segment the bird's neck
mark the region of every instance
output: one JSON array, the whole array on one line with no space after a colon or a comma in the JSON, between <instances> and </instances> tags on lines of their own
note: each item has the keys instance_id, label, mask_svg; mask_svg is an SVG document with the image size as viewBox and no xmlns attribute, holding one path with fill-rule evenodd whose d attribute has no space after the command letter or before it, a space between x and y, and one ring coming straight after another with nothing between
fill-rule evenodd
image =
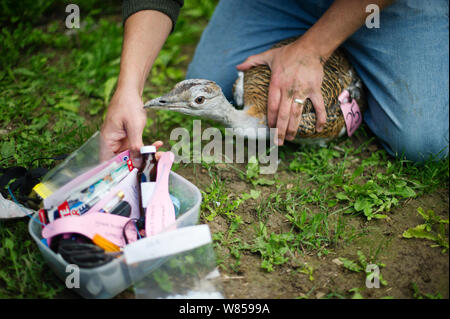
<instances>
[{"instance_id":1,"label":"bird's neck","mask_svg":"<svg viewBox=\"0 0 450 319\"><path fill-rule=\"evenodd\" d=\"M255 139L258 138L265 138L267 133L264 131L258 131L259 128L267 129L265 119L261 119L248 114L245 109L239 110L227 101L223 108L224 112L223 116L219 121L223 123L226 127L230 127L234 129L238 135L241 135L246 137Z\"/></svg>"},{"instance_id":2,"label":"bird's neck","mask_svg":"<svg viewBox=\"0 0 450 319\"><path fill-rule=\"evenodd\" d=\"M252 119L251 118L244 110L240 110L236 109L233 105L228 102L226 102L223 109L224 113L223 114L224 116L221 121L226 126L234 128L248 127L249 123Z\"/></svg>"}]
</instances>

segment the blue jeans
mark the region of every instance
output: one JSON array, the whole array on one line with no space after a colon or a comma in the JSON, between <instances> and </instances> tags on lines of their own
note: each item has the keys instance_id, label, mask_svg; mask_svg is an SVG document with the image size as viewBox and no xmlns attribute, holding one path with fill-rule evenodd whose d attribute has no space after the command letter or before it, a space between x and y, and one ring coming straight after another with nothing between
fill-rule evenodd
<instances>
[{"instance_id":1,"label":"blue jeans","mask_svg":"<svg viewBox=\"0 0 450 319\"><path fill-rule=\"evenodd\" d=\"M350 60L368 89L368 110L365 114L365 122L390 154L419 162L436 155L440 158L448 156L449 136L449 1L398 0L393 4L380 12L380 28L372 28L362 27L341 45L346 51ZM282 39L301 35L315 23L331 4L333 0L221 0L218 5L211 20L203 33L187 73L187 78L204 78L217 82L229 100L232 100L232 85L237 76L236 65L242 62L249 56L266 50Z\"/></svg>"}]
</instances>

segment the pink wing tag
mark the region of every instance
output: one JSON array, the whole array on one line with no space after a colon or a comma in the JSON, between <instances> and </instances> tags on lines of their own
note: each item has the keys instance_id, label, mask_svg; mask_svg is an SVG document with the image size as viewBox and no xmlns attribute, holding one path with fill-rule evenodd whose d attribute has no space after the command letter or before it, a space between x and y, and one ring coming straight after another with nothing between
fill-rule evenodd
<instances>
[{"instance_id":1,"label":"pink wing tag","mask_svg":"<svg viewBox=\"0 0 450 319\"><path fill-rule=\"evenodd\" d=\"M152 194L151 198L147 199L148 203L146 211L145 226L146 236L148 237L156 234L160 232L170 225L175 223L175 210L169 194L169 176L174 159L174 154L171 152L164 152L158 162L157 171L157 176L155 188Z\"/></svg>"},{"instance_id":2,"label":"pink wing tag","mask_svg":"<svg viewBox=\"0 0 450 319\"><path fill-rule=\"evenodd\" d=\"M359 107L355 99L352 99L349 103L350 95L348 90L344 90L337 99L340 101L340 106L343 114L346 125L348 136L351 136L356 130L362 122L362 115Z\"/></svg>"},{"instance_id":3,"label":"pink wing tag","mask_svg":"<svg viewBox=\"0 0 450 319\"><path fill-rule=\"evenodd\" d=\"M92 239L96 233L107 239L118 246L123 247L125 243L123 236L123 230L126 224L130 219L122 216L97 212L78 216L73 216L65 218L60 218L49 224L42 230L42 236L47 239L60 234L71 233L78 233ZM137 240L137 232L133 223L129 223L129 227L126 228L126 235L130 242Z\"/></svg>"}]
</instances>

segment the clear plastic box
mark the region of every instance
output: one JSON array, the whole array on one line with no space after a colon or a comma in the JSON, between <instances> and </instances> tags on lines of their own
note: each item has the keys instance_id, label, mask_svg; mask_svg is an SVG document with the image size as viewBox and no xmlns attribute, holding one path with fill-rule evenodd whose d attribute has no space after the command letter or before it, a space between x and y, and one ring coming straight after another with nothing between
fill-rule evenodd
<instances>
[{"instance_id":1,"label":"clear plastic box","mask_svg":"<svg viewBox=\"0 0 450 319\"><path fill-rule=\"evenodd\" d=\"M107 264L99 267L90 269L80 268L80 288L70 288L85 298L112 298L129 287L133 284L129 274L128 268L123 255ZM199 218L201 199L201 194L197 187L181 176L171 171L169 179L169 189L171 194L177 197L180 201L180 213L176 221L176 228L190 226L197 224ZM30 219L28 227L30 234L40 250L46 262L59 278L64 282L71 271L66 272L66 268L69 264L59 255L53 251L42 242L41 226L38 222L37 212L34 219ZM147 262L144 273L149 273L164 263L165 258L153 260L150 266Z\"/></svg>"}]
</instances>

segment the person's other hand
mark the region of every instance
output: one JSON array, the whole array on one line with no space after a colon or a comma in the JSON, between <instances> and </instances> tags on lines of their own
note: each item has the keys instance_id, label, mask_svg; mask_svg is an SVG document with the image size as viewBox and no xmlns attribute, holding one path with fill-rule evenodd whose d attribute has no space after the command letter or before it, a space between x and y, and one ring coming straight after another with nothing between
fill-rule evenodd
<instances>
[{"instance_id":1,"label":"person's other hand","mask_svg":"<svg viewBox=\"0 0 450 319\"><path fill-rule=\"evenodd\" d=\"M101 159L105 160L111 158L113 155L128 149L130 150L130 156L135 167L140 167L141 163L140 149L143 145L142 136L146 123L146 113L143 107L143 102L139 94L131 90L125 90L117 89L110 102L104 123L101 130ZM160 140L152 144L159 148L163 144Z\"/></svg>"},{"instance_id":2,"label":"person's other hand","mask_svg":"<svg viewBox=\"0 0 450 319\"><path fill-rule=\"evenodd\" d=\"M309 98L313 105L317 116L316 131L321 132L326 122L326 112L323 99L321 92L321 88L323 77L323 59L311 49L301 43L301 39L285 46L268 50L259 54L248 57L244 62L236 67L240 70L246 70L254 66L263 64L268 65L271 70L271 78L269 87L268 104L268 112L267 119L269 127L277 127L278 130L277 141L274 141L279 145L283 145L284 140L293 140L297 133L300 123L304 105L294 102L294 98L304 101Z\"/></svg>"}]
</instances>

